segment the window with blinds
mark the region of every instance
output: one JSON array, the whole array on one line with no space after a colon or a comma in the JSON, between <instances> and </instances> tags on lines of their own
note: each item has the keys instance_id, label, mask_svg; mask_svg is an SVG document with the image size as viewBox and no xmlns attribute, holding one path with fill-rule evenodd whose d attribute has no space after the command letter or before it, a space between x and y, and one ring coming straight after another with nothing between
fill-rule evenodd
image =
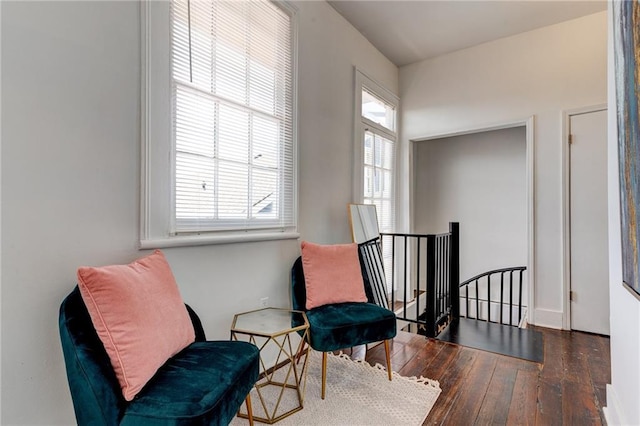
<instances>
[{"instance_id":1,"label":"window with blinds","mask_svg":"<svg viewBox=\"0 0 640 426\"><path fill-rule=\"evenodd\" d=\"M366 130L364 136L364 204L375 204L378 217L378 225L381 232L395 232L394 185L394 181L393 177L395 160L395 150L394 141L374 133L370 130Z\"/></svg>"},{"instance_id":2,"label":"window with blinds","mask_svg":"<svg viewBox=\"0 0 640 426\"><path fill-rule=\"evenodd\" d=\"M172 0L170 13L172 123L174 166L174 230L176 234L208 231L289 228L295 226L295 195L293 99L293 40L291 15L270 1L204 1Z\"/></svg>"},{"instance_id":3,"label":"window with blinds","mask_svg":"<svg viewBox=\"0 0 640 426\"><path fill-rule=\"evenodd\" d=\"M374 86L374 82L368 81L356 90L360 90L361 110L362 143L363 153L362 179L363 187L363 203L376 205L379 227L381 232L395 232L395 183L396 121L396 105L379 96L376 90L369 86Z\"/></svg>"},{"instance_id":4,"label":"window with blinds","mask_svg":"<svg viewBox=\"0 0 640 426\"><path fill-rule=\"evenodd\" d=\"M397 116L398 98L360 72L356 69L356 104L359 108L357 112L356 134L359 139L356 144L359 151L355 156L359 163L354 167L360 174L356 177L363 204L375 204L379 230L382 234L396 232L396 197L395 190L396 168ZM391 283L396 282L393 278L393 253L391 244L383 244L382 259L386 282L387 292L391 293Z\"/></svg>"}]
</instances>

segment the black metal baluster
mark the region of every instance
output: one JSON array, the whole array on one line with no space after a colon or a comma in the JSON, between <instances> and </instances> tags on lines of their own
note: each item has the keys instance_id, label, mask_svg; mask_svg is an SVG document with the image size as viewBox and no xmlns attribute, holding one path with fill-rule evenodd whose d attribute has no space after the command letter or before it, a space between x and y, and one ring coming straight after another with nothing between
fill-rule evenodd
<instances>
[{"instance_id":1,"label":"black metal baluster","mask_svg":"<svg viewBox=\"0 0 640 426\"><path fill-rule=\"evenodd\" d=\"M372 291L372 295L375 302L376 293L376 289L377 285L375 281L374 270L371 258L370 257L370 252L369 247L367 242L360 247L362 257L364 261L365 265L365 269L367 272L369 282L370 290Z\"/></svg>"},{"instance_id":2,"label":"black metal baluster","mask_svg":"<svg viewBox=\"0 0 640 426\"><path fill-rule=\"evenodd\" d=\"M404 268L403 283L404 287L403 308L403 317L406 318L407 316L407 311L406 313L407 307L407 236L405 235L403 239L404 239Z\"/></svg>"},{"instance_id":3,"label":"black metal baluster","mask_svg":"<svg viewBox=\"0 0 640 426\"><path fill-rule=\"evenodd\" d=\"M503 300L504 280L504 273L506 272L501 272L500 294L500 324L503 324L503 306L504 300Z\"/></svg>"},{"instance_id":4,"label":"black metal baluster","mask_svg":"<svg viewBox=\"0 0 640 426\"><path fill-rule=\"evenodd\" d=\"M465 300L466 308L465 317L468 318L472 318L470 317L469 308L469 285L465 286Z\"/></svg>"},{"instance_id":5,"label":"black metal baluster","mask_svg":"<svg viewBox=\"0 0 640 426\"><path fill-rule=\"evenodd\" d=\"M440 252L439 248L440 244L440 238L436 235L435 244L435 302L436 302L435 306L436 318L439 318L441 310L440 301L440 293L441 295L440 286Z\"/></svg>"},{"instance_id":6,"label":"black metal baluster","mask_svg":"<svg viewBox=\"0 0 640 426\"><path fill-rule=\"evenodd\" d=\"M453 310L453 300L451 290L453 287L452 282L451 267L452 263L451 254L452 256L451 247L451 240L452 238L450 234L447 240L447 270L446 272L447 276L446 280L448 295L448 305L450 308L450 313L452 316Z\"/></svg>"},{"instance_id":7,"label":"black metal baluster","mask_svg":"<svg viewBox=\"0 0 640 426\"><path fill-rule=\"evenodd\" d=\"M448 266L448 250L447 252L448 234L442 238L442 280L443 302L443 314L446 314L448 311L450 306L448 300L449 295L448 290L447 276Z\"/></svg>"},{"instance_id":8,"label":"black metal baluster","mask_svg":"<svg viewBox=\"0 0 640 426\"><path fill-rule=\"evenodd\" d=\"M445 271L444 263L445 259L444 252L444 243L445 237L441 235L439 243L439 257L440 255L439 268L440 268L439 275L440 280L439 287L440 295L439 293L440 303L439 302L440 309L439 316L441 316L445 311L446 296L444 282L445 284L444 275L444 269Z\"/></svg>"},{"instance_id":9,"label":"black metal baluster","mask_svg":"<svg viewBox=\"0 0 640 426\"><path fill-rule=\"evenodd\" d=\"M509 286L510 290L509 301L509 325L513 325L512 319L513 315L513 293L512 295L513 289L513 270L511 270L509 276Z\"/></svg>"},{"instance_id":10,"label":"black metal baluster","mask_svg":"<svg viewBox=\"0 0 640 426\"><path fill-rule=\"evenodd\" d=\"M375 288L375 293L382 304L382 306L387 307L384 302L386 297L383 290L384 286L384 273L382 261L382 254L377 246L377 242L374 242L368 246L369 255L371 256L371 262L374 266L374 271L376 283ZM377 251L378 256L375 255Z\"/></svg>"},{"instance_id":11,"label":"black metal baluster","mask_svg":"<svg viewBox=\"0 0 640 426\"><path fill-rule=\"evenodd\" d=\"M522 318L522 296L523 276L523 270L520 270L519 281L519 298L518 319L518 325L520 325L520 322Z\"/></svg>"},{"instance_id":12,"label":"black metal baluster","mask_svg":"<svg viewBox=\"0 0 640 426\"><path fill-rule=\"evenodd\" d=\"M478 287L479 289L478 283L478 279L476 279L475 282L475 290L476 308L476 319L480 319L479 310L479 294Z\"/></svg>"},{"instance_id":13,"label":"black metal baluster","mask_svg":"<svg viewBox=\"0 0 640 426\"><path fill-rule=\"evenodd\" d=\"M381 282L379 287L380 297L383 302L383 306L388 309L389 307L387 297L387 283L385 271L384 266L384 261L382 247L382 238L380 238L375 241L374 248L378 253L377 260L379 262L380 270L379 268L380 274Z\"/></svg>"},{"instance_id":14,"label":"black metal baluster","mask_svg":"<svg viewBox=\"0 0 640 426\"><path fill-rule=\"evenodd\" d=\"M416 279L416 292L415 296L416 304L416 318L417 320L420 316L419 304L420 298L420 267L421 237L417 236L417 246ZM427 291L431 290L427 286ZM429 254L427 250L427 257Z\"/></svg>"},{"instance_id":15,"label":"black metal baluster","mask_svg":"<svg viewBox=\"0 0 640 426\"><path fill-rule=\"evenodd\" d=\"M392 268L390 274L392 278L391 283L391 296L390 305L392 310L395 311L395 277L396 279L395 270L396 259L395 246L395 236L391 237L392 250L391 248L392 254Z\"/></svg>"},{"instance_id":16,"label":"black metal baluster","mask_svg":"<svg viewBox=\"0 0 640 426\"><path fill-rule=\"evenodd\" d=\"M491 275L490 273L487 277L487 295L488 307L487 322L490 322L490 318L491 300L491 290L490 292L491 286L490 287L491 281Z\"/></svg>"},{"instance_id":17,"label":"black metal baluster","mask_svg":"<svg viewBox=\"0 0 640 426\"><path fill-rule=\"evenodd\" d=\"M459 261L459 223L455 222L449 222L449 228L451 236L450 259L450 292L452 317L456 319L460 317L460 298L459 294L460 288Z\"/></svg>"},{"instance_id":18,"label":"black metal baluster","mask_svg":"<svg viewBox=\"0 0 640 426\"><path fill-rule=\"evenodd\" d=\"M446 256L447 262L446 269L445 273L446 273L445 285L447 286L447 305L450 309L450 315L452 307L451 292L451 276L450 272L451 264L451 254L450 249L451 235L449 235L446 241Z\"/></svg>"},{"instance_id":19,"label":"black metal baluster","mask_svg":"<svg viewBox=\"0 0 640 426\"><path fill-rule=\"evenodd\" d=\"M370 257L370 253L368 243L364 243L360 248L361 255L364 261L366 271L370 289L375 302L376 288L377 286L375 281L374 270L371 258Z\"/></svg>"},{"instance_id":20,"label":"black metal baluster","mask_svg":"<svg viewBox=\"0 0 640 426\"><path fill-rule=\"evenodd\" d=\"M427 305L426 309L427 321L427 337L435 337L436 332L435 321L436 323L435 312L435 296L434 292L435 286L435 235L427 235L427 245L426 249L427 255L426 275L427 283Z\"/></svg>"}]
</instances>

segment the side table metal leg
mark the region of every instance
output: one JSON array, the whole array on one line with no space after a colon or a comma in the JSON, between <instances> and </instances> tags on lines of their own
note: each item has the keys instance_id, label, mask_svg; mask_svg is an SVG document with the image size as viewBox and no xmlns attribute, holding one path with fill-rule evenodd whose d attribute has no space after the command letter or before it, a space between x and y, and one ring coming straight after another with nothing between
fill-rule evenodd
<instances>
[{"instance_id":1,"label":"side table metal leg","mask_svg":"<svg viewBox=\"0 0 640 426\"><path fill-rule=\"evenodd\" d=\"M306 348L306 341L307 340L303 339L300 344L300 349L295 358L296 358L296 364L298 364L303 355Z\"/></svg>"},{"instance_id":2,"label":"side table metal leg","mask_svg":"<svg viewBox=\"0 0 640 426\"><path fill-rule=\"evenodd\" d=\"M248 394L245 401L247 410L247 414L250 426L253 426L254 424L253 419L252 406L250 394Z\"/></svg>"}]
</instances>

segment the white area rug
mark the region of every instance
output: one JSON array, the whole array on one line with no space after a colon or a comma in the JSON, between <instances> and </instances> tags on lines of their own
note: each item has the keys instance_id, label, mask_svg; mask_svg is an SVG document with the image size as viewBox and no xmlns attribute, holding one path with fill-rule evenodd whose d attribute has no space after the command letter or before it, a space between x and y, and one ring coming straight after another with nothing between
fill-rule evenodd
<instances>
[{"instance_id":1,"label":"white area rug","mask_svg":"<svg viewBox=\"0 0 640 426\"><path fill-rule=\"evenodd\" d=\"M441 392L438 381L415 377L407 378L393 372L393 380L389 381L385 368L379 364L374 367L364 361L354 361L346 355L335 356L329 353L328 361L326 399L321 400L321 354L311 350L308 363L306 391L303 409L276 423L281 426L294 425L399 425L406 426L422 424ZM297 403L295 391L284 394L281 404L294 406L294 399ZM254 389L252 395L254 415L264 413ZM247 425L248 420L236 417L232 422L232 426ZM278 395L271 395L276 401Z\"/></svg>"}]
</instances>

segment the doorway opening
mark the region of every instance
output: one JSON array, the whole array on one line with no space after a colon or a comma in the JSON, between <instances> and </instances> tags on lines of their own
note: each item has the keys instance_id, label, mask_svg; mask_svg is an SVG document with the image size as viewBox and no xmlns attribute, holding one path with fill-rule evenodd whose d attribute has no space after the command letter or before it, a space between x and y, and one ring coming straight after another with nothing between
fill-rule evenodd
<instances>
[{"instance_id":1,"label":"doorway opening","mask_svg":"<svg viewBox=\"0 0 640 426\"><path fill-rule=\"evenodd\" d=\"M410 146L410 194L411 230L417 233L442 228L441 219L460 222L460 282L487 275L485 290L479 290L477 280L474 288L466 285L465 301L460 300L460 318L452 321L436 338L457 344L539 362L544 359L541 333L534 329L524 329L533 320L535 311L534 250L534 222L533 137L534 116L526 120L413 140ZM515 296L526 300L526 313L518 328L494 319L503 315L502 294L504 271L515 269L525 272L525 287L520 287ZM494 285L491 276L496 272L498 285ZM467 299L476 298L470 304ZM509 299L514 295L510 289Z\"/></svg>"},{"instance_id":2,"label":"doorway opening","mask_svg":"<svg viewBox=\"0 0 640 426\"><path fill-rule=\"evenodd\" d=\"M460 221L461 237L466 239L460 241L460 277L461 281L490 270L514 266L526 266L524 297L528 306L523 326L532 321L535 308L534 253L533 228L534 224L533 205L533 133L534 117L525 120L412 140L410 147L411 163L411 230L416 233L443 228L438 219ZM487 309L493 309L490 302Z\"/></svg>"}]
</instances>

